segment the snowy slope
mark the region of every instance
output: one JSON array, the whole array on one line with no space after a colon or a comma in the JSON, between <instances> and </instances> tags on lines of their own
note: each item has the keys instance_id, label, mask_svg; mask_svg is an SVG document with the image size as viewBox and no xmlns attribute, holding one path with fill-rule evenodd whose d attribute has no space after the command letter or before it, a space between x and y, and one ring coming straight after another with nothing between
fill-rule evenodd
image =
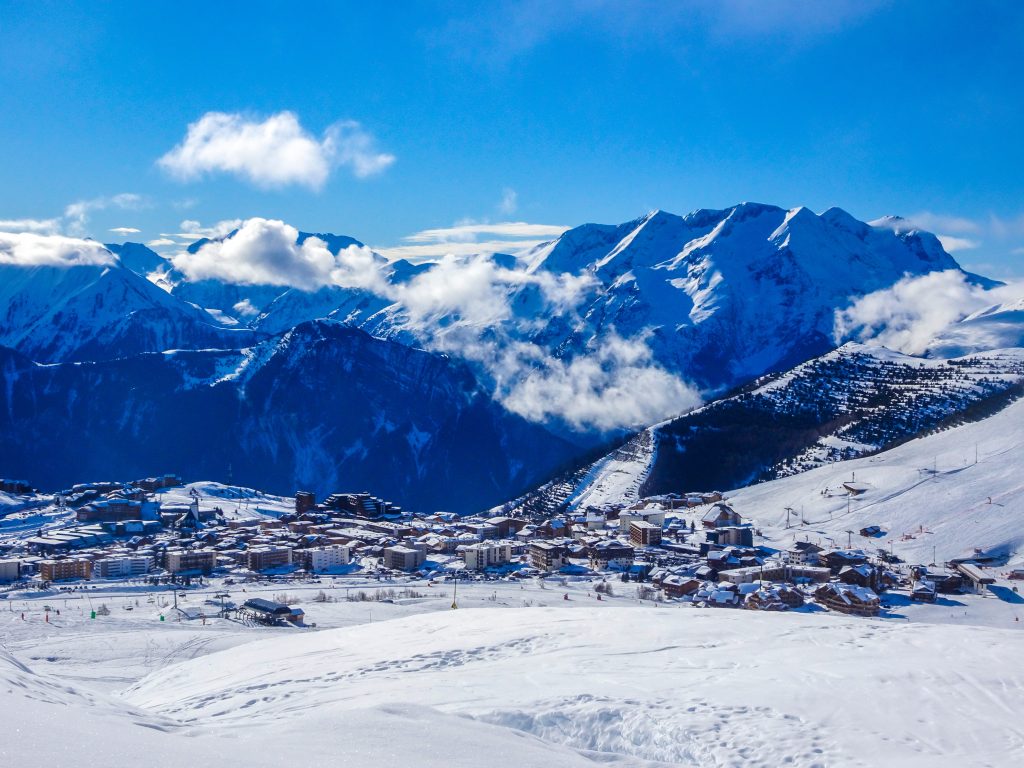
<instances>
[{"instance_id":1,"label":"snowy slope","mask_svg":"<svg viewBox=\"0 0 1024 768\"><path fill-rule=\"evenodd\" d=\"M537 489L518 503L522 508L538 507L552 512L561 504L580 507L633 502L642 496L730 487L797 473L882 449L925 432L963 420L981 419L1001 408L1019 394L1024 377L1024 349L997 350L954 360L918 359L883 348L851 343L780 375L762 378L729 397L712 403L679 418L653 426L603 458L563 479Z\"/></svg>"},{"instance_id":2,"label":"snowy slope","mask_svg":"<svg viewBox=\"0 0 1024 768\"><path fill-rule=\"evenodd\" d=\"M453 743L475 736L474 723L488 723L522 732L549 744L576 749L611 764L642 765L647 760L681 766L863 766L1004 765L1024 744L1018 711L1024 704L1024 675L1014 660L1024 645L1020 631L860 620L816 615L764 615L750 612L616 609L511 608L434 613L345 629L275 639L194 660L152 674L124 692L127 703L204 730L230 732L246 740L327 730L348 735L350 727L365 725L365 716L411 700L421 709L465 717L466 729ZM398 737L392 750L420 764L437 765L449 756Z\"/></svg>"},{"instance_id":3,"label":"snowy slope","mask_svg":"<svg viewBox=\"0 0 1024 768\"><path fill-rule=\"evenodd\" d=\"M171 296L132 270L122 266L27 267L5 265L0 268L0 343L40 362L101 359L148 351L158 351L174 348L195 348L243 346L255 340L252 332L226 330L204 311Z\"/></svg>"},{"instance_id":4,"label":"snowy slope","mask_svg":"<svg viewBox=\"0 0 1024 768\"><path fill-rule=\"evenodd\" d=\"M993 305L970 315L945 329L929 345L927 353L935 357L948 357L964 355L992 349L1011 347L1024 347L1024 298L1014 301Z\"/></svg>"},{"instance_id":5,"label":"snowy slope","mask_svg":"<svg viewBox=\"0 0 1024 768\"><path fill-rule=\"evenodd\" d=\"M913 562L932 562L933 553L939 561L971 556L976 548L992 553L1009 555L1014 562L1024 562L1024 480L1020 472L1024 448L1024 401L1019 400L989 418L912 441L877 455L823 467L798 475L730 492L730 501L740 513L753 519L772 545L780 546L805 537L828 545L831 538L838 546L885 547ZM869 485L867 492L850 499L840 485L852 480ZM880 525L888 534L880 539L863 539L856 532L869 525ZM792 528L786 529L786 506L792 508ZM808 523L800 526L800 514Z\"/></svg>"}]
</instances>

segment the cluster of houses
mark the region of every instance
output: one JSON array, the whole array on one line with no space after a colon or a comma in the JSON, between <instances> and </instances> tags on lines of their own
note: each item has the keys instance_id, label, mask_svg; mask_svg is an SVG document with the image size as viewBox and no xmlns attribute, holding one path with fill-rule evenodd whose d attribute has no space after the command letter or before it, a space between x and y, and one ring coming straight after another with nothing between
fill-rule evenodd
<instances>
[{"instance_id":1,"label":"cluster of houses","mask_svg":"<svg viewBox=\"0 0 1024 768\"><path fill-rule=\"evenodd\" d=\"M46 582L92 579L164 578L175 581L213 574L232 575L345 573L356 569L439 575L526 577L556 573L643 582L661 599L681 600L704 606L778 610L796 608L811 600L830 609L857 615L877 615L882 605L878 594L907 581L883 560L858 549L825 549L805 540L782 552L755 544L758 532L717 493L655 496L634 504L587 508L540 519L512 516L459 516L449 513L416 515L369 493L335 493L318 502L312 492L297 492L293 509L275 516L227 516L217 500L203 500L193 491L188 504L159 502L154 494L182 483L174 474L131 482L79 484L57 496L59 505L74 515L74 524L0 542L0 583L28 579ZM937 593L984 587L985 571L964 562L950 572L911 571L913 598L933 601Z\"/></svg>"}]
</instances>

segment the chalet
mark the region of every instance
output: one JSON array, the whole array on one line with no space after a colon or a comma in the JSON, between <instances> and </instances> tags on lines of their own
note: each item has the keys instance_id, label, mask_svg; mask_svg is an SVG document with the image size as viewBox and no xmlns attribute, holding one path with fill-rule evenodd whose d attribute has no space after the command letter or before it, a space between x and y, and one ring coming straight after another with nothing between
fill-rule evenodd
<instances>
[{"instance_id":1,"label":"chalet","mask_svg":"<svg viewBox=\"0 0 1024 768\"><path fill-rule=\"evenodd\" d=\"M745 596L743 603L743 607L750 610L773 611L781 611L786 610L790 607L781 600L775 590L769 587L761 587L755 591L751 592Z\"/></svg>"},{"instance_id":2,"label":"chalet","mask_svg":"<svg viewBox=\"0 0 1024 768\"><path fill-rule=\"evenodd\" d=\"M698 579L681 575L670 575L663 577L660 581L660 586L668 597L678 598L693 594L700 588L701 583Z\"/></svg>"},{"instance_id":3,"label":"chalet","mask_svg":"<svg viewBox=\"0 0 1024 768\"><path fill-rule=\"evenodd\" d=\"M862 616L878 616L881 605L878 595L869 588L835 582L831 582L818 587L813 594L817 602L830 609L843 613Z\"/></svg>"},{"instance_id":4,"label":"chalet","mask_svg":"<svg viewBox=\"0 0 1024 768\"><path fill-rule=\"evenodd\" d=\"M716 529L708 531L706 535L709 542L716 543L722 546L731 546L753 547L753 529L748 525L742 526L721 526Z\"/></svg>"},{"instance_id":5,"label":"chalet","mask_svg":"<svg viewBox=\"0 0 1024 768\"><path fill-rule=\"evenodd\" d=\"M788 554L790 562L800 563L814 565L818 563L820 553L824 551L823 548L812 542L808 541L796 541L788 551Z\"/></svg>"},{"instance_id":6,"label":"chalet","mask_svg":"<svg viewBox=\"0 0 1024 768\"><path fill-rule=\"evenodd\" d=\"M829 568L834 574L838 574L842 568L846 566L861 565L868 562L867 556L863 551L857 550L830 550L819 553L819 560L821 564Z\"/></svg>"},{"instance_id":7,"label":"chalet","mask_svg":"<svg viewBox=\"0 0 1024 768\"><path fill-rule=\"evenodd\" d=\"M588 548L588 554L590 566L593 570L606 570L610 568L621 570L629 568L633 563L635 555L635 551L633 547L615 540L608 540L599 542Z\"/></svg>"},{"instance_id":8,"label":"chalet","mask_svg":"<svg viewBox=\"0 0 1024 768\"><path fill-rule=\"evenodd\" d=\"M842 566L840 570L838 576L839 581L848 584L877 589L879 580L874 567L868 564Z\"/></svg>"},{"instance_id":9,"label":"chalet","mask_svg":"<svg viewBox=\"0 0 1024 768\"><path fill-rule=\"evenodd\" d=\"M728 526L736 526L742 523L741 516L727 504L722 502L718 502L713 505L710 510L702 516L701 521L704 528L713 529Z\"/></svg>"},{"instance_id":10,"label":"chalet","mask_svg":"<svg viewBox=\"0 0 1024 768\"><path fill-rule=\"evenodd\" d=\"M917 601L934 603L937 596L937 591L934 582L922 580L915 583L911 593L911 599Z\"/></svg>"}]
</instances>

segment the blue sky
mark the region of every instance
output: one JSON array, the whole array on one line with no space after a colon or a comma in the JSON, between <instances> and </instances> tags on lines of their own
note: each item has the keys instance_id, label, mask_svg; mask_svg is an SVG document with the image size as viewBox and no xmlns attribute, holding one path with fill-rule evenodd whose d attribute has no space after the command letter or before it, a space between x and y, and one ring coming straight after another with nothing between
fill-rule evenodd
<instances>
[{"instance_id":1,"label":"blue sky","mask_svg":"<svg viewBox=\"0 0 1024 768\"><path fill-rule=\"evenodd\" d=\"M0 224L21 221L105 240L158 241L185 228L199 232L219 221L258 216L280 218L304 230L342 232L381 248L496 236L493 232L444 231L407 239L426 230L512 221L551 226L628 220L656 207L679 213L751 200L822 210L836 204L865 219L898 212L947 237L964 264L998 276L1024 275L1024 4L1013 2L678 2L313 3L292 14L281 3L53 3L0 1ZM284 112L302 158L283 176L257 145L225 160L191 152L186 132L206 115L221 112L230 124L208 155ZM506 227L497 234L537 234ZM119 236L114 226L141 230Z\"/></svg>"}]
</instances>

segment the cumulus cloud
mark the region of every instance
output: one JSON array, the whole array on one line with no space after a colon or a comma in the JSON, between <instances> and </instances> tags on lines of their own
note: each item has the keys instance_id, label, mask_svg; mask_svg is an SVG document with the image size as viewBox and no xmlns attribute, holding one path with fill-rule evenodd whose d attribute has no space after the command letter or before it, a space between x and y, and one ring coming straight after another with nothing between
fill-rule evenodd
<instances>
[{"instance_id":1,"label":"cumulus cloud","mask_svg":"<svg viewBox=\"0 0 1024 768\"><path fill-rule=\"evenodd\" d=\"M99 244L93 241L56 235L45 235L31 232L11 233L0 232L0 264L25 267L44 266L70 267L75 266L101 266L114 264L116 260L112 253Z\"/></svg>"},{"instance_id":2,"label":"cumulus cloud","mask_svg":"<svg viewBox=\"0 0 1024 768\"><path fill-rule=\"evenodd\" d=\"M515 343L501 353L495 372L499 376L498 397L508 409L534 421L560 419L576 429L595 429L603 431L625 427L645 426L698 405L701 398L696 391L655 363L644 338L625 339L611 332L603 337L592 352L565 360L554 358L545 350L533 344Z\"/></svg>"},{"instance_id":3,"label":"cumulus cloud","mask_svg":"<svg viewBox=\"0 0 1024 768\"><path fill-rule=\"evenodd\" d=\"M175 177L188 181L216 172L232 174L265 188L299 185L315 189L321 188L335 166L346 166L358 177L364 178L381 172L395 161L395 156L377 150L375 138L354 121L345 121L334 124L319 138L308 132L293 112L284 111L260 120L250 118L238 113L208 112L188 127L184 140L158 160L158 165Z\"/></svg>"},{"instance_id":4,"label":"cumulus cloud","mask_svg":"<svg viewBox=\"0 0 1024 768\"><path fill-rule=\"evenodd\" d=\"M307 238L301 245L297 243L298 230L282 221L254 218L241 223L232 237L207 243L194 253L183 252L171 257L173 265L193 281L211 279L242 285L274 285L294 287L311 291L330 284L348 287L366 287L377 284L382 278L369 249L352 246L335 255L330 252L325 243L317 238Z\"/></svg>"},{"instance_id":5,"label":"cumulus cloud","mask_svg":"<svg viewBox=\"0 0 1024 768\"><path fill-rule=\"evenodd\" d=\"M889 288L868 294L855 300L849 308L835 312L834 337L838 344L850 340L875 343L908 354L920 354L926 351L937 336L952 324L979 310L1005 300L1019 298L1021 286L1008 286L988 291L969 282L964 274L956 269L915 277L906 277Z\"/></svg>"}]
</instances>

